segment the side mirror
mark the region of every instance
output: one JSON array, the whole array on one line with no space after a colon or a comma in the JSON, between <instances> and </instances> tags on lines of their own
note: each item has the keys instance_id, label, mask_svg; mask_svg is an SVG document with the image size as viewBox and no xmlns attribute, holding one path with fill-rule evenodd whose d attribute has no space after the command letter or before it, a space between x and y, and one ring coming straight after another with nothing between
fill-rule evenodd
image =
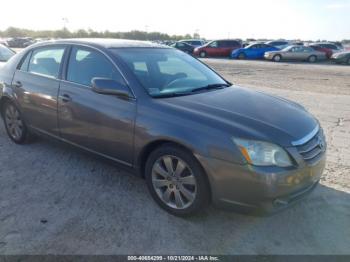
<instances>
[{"instance_id":1,"label":"side mirror","mask_svg":"<svg viewBox=\"0 0 350 262\"><path fill-rule=\"evenodd\" d=\"M130 96L130 94L126 86L123 84L114 80L106 78L102 78L96 77L92 79L92 90L97 93L102 94L111 95L115 95L127 98L131 97Z\"/></svg>"}]
</instances>

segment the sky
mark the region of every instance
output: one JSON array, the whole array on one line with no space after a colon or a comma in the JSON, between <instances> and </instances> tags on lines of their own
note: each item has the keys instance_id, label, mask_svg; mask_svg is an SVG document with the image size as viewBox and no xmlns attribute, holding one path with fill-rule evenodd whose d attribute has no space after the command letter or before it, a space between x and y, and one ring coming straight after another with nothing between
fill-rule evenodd
<instances>
[{"instance_id":1,"label":"sky","mask_svg":"<svg viewBox=\"0 0 350 262\"><path fill-rule=\"evenodd\" d=\"M51 30L60 29L65 26L72 31L79 29L92 29L98 31L123 31L138 30L151 32L156 31L171 34L183 35L187 33L192 34L196 32L206 39L233 38L263 38L276 39L280 38L289 39L315 40L322 39L335 40L350 39L350 0L214 0L113 0L97 0L93 1L67 0L52 1L48 0L14 0L1 2L0 31L10 26L39 30Z\"/></svg>"}]
</instances>

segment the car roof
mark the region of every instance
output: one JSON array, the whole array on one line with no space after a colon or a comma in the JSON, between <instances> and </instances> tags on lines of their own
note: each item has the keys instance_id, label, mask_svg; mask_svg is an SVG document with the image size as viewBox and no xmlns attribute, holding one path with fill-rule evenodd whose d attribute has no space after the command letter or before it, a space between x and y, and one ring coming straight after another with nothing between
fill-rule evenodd
<instances>
[{"instance_id":1,"label":"car roof","mask_svg":"<svg viewBox=\"0 0 350 262\"><path fill-rule=\"evenodd\" d=\"M312 44L314 44L321 45L319 44L324 44L336 46L337 45L331 42L316 42Z\"/></svg>"},{"instance_id":2,"label":"car roof","mask_svg":"<svg viewBox=\"0 0 350 262\"><path fill-rule=\"evenodd\" d=\"M78 44L98 46L106 48L162 48L170 48L170 47L156 43L155 43L148 41L131 40L123 39L119 39L97 38L80 38L78 39L70 39L54 40L41 42L37 44L31 46L33 46L33 47L46 45L49 44Z\"/></svg>"}]
</instances>

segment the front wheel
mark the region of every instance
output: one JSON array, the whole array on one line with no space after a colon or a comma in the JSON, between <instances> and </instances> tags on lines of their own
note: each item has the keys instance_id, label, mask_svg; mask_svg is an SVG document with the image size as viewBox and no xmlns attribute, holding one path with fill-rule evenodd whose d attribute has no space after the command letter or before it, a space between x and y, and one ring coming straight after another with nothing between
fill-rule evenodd
<instances>
[{"instance_id":1,"label":"front wheel","mask_svg":"<svg viewBox=\"0 0 350 262\"><path fill-rule=\"evenodd\" d=\"M11 102L7 102L3 105L2 110L2 114L6 130L9 137L12 141L18 144L23 144L28 141L29 135L29 133L25 123L20 112L16 106L12 103Z\"/></svg>"},{"instance_id":2,"label":"front wheel","mask_svg":"<svg viewBox=\"0 0 350 262\"><path fill-rule=\"evenodd\" d=\"M277 55L273 56L273 61L276 62L280 62L282 57L280 56L282 55Z\"/></svg>"},{"instance_id":3,"label":"front wheel","mask_svg":"<svg viewBox=\"0 0 350 262\"><path fill-rule=\"evenodd\" d=\"M246 57L247 56L243 53L241 53L238 55L238 59L244 60Z\"/></svg>"},{"instance_id":4,"label":"front wheel","mask_svg":"<svg viewBox=\"0 0 350 262\"><path fill-rule=\"evenodd\" d=\"M199 55L201 58L205 58L207 55L205 51L201 51L199 54Z\"/></svg>"},{"instance_id":5,"label":"front wheel","mask_svg":"<svg viewBox=\"0 0 350 262\"><path fill-rule=\"evenodd\" d=\"M209 185L206 177L200 165L193 155L185 150L179 147L171 145L167 145L159 148L152 152L147 161L146 165L145 174L148 188L153 198L157 203L161 207L170 213L177 216L185 216L194 214L203 209L209 203L210 195Z\"/></svg>"},{"instance_id":6,"label":"front wheel","mask_svg":"<svg viewBox=\"0 0 350 262\"><path fill-rule=\"evenodd\" d=\"M315 63L317 61L317 57L313 55L308 58L308 62L313 63Z\"/></svg>"}]
</instances>

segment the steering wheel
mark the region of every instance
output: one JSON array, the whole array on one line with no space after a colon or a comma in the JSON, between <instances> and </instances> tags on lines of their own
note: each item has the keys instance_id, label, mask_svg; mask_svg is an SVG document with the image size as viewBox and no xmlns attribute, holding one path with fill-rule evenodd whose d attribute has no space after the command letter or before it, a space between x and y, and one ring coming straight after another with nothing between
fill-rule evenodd
<instances>
[{"instance_id":1,"label":"steering wheel","mask_svg":"<svg viewBox=\"0 0 350 262\"><path fill-rule=\"evenodd\" d=\"M163 86L162 90L163 89L167 87L171 87L174 84L179 80L185 78L189 77L186 75L188 74L182 73L178 73L174 75L173 75L168 82L164 85Z\"/></svg>"}]
</instances>

